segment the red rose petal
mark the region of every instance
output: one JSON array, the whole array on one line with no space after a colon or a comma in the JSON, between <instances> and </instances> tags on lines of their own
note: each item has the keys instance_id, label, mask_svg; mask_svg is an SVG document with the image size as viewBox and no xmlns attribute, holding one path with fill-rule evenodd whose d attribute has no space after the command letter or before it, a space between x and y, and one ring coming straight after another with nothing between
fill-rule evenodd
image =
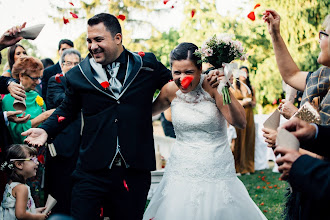
<instances>
[{"instance_id":1,"label":"red rose petal","mask_svg":"<svg viewBox=\"0 0 330 220\"><path fill-rule=\"evenodd\" d=\"M58 116L57 114L58 122L58 123L63 122L61 121L65 120L65 117L61 116Z\"/></svg>"},{"instance_id":2,"label":"red rose petal","mask_svg":"<svg viewBox=\"0 0 330 220\"><path fill-rule=\"evenodd\" d=\"M255 187L258 189L260 189L260 186Z\"/></svg>"},{"instance_id":3,"label":"red rose petal","mask_svg":"<svg viewBox=\"0 0 330 220\"><path fill-rule=\"evenodd\" d=\"M268 188L272 189L274 187L272 186L268 186Z\"/></svg>"},{"instance_id":4,"label":"red rose petal","mask_svg":"<svg viewBox=\"0 0 330 220\"><path fill-rule=\"evenodd\" d=\"M73 18L78 18L78 17L75 13L71 12L69 13L71 14Z\"/></svg>"},{"instance_id":5,"label":"red rose petal","mask_svg":"<svg viewBox=\"0 0 330 220\"><path fill-rule=\"evenodd\" d=\"M171 7L173 10L174 6L174 5L172 5Z\"/></svg>"},{"instance_id":6,"label":"red rose petal","mask_svg":"<svg viewBox=\"0 0 330 220\"><path fill-rule=\"evenodd\" d=\"M277 104L277 100L275 99L272 104L274 105Z\"/></svg>"},{"instance_id":7,"label":"red rose petal","mask_svg":"<svg viewBox=\"0 0 330 220\"><path fill-rule=\"evenodd\" d=\"M153 218L150 218L150 220L154 220L155 217L151 217Z\"/></svg>"},{"instance_id":8,"label":"red rose petal","mask_svg":"<svg viewBox=\"0 0 330 220\"><path fill-rule=\"evenodd\" d=\"M254 9L255 9L261 6L259 3L255 5Z\"/></svg>"},{"instance_id":9,"label":"red rose petal","mask_svg":"<svg viewBox=\"0 0 330 220\"><path fill-rule=\"evenodd\" d=\"M267 210L263 210L263 212L267 213L268 211Z\"/></svg>"},{"instance_id":10,"label":"red rose petal","mask_svg":"<svg viewBox=\"0 0 330 220\"><path fill-rule=\"evenodd\" d=\"M123 21L126 19L126 16L122 14L121 14L117 16L117 18Z\"/></svg>"},{"instance_id":11,"label":"red rose petal","mask_svg":"<svg viewBox=\"0 0 330 220\"><path fill-rule=\"evenodd\" d=\"M70 23L69 22L69 20L67 19L63 16L63 20L64 24Z\"/></svg>"},{"instance_id":12,"label":"red rose petal","mask_svg":"<svg viewBox=\"0 0 330 220\"><path fill-rule=\"evenodd\" d=\"M71 2L68 3L71 4L73 6L75 5Z\"/></svg>"},{"instance_id":13,"label":"red rose petal","mask_svg":"<svg viewBox=\"0 0 330 220\"><path fill-rule=\"evenodd\" d=\"M59 73L55 75L55 79L57 83L61 83L61 79L59 78L63 76L64 75Z\"/></svg>"},{"instance_id":14,"label":"red rose petal","mask_svg":"<svg viewBox=\"0 0 330 220\"><path fill-rule=\"evenodd\" d=\"M101 86L105 89L107 89L110 85L108 81L105 81L101 83Z\"/></svg>"},{"instance_id":15,"label":"red rose petal","mask_svg":"<svg viewBox=\"0 0 330 220\"><path fill-rule=\"evenodd\" d=\"M259 173L264 174L264 172L262 171Z\"/></svg>"},{"instance_id":16,"label":"red rose petal","mask_svg":"<svg viewBox=\"0 0 330 220\"><path fill-rule=\"evenodd\" d=\"M249 13L247 17L251 20L254 21L255 21L255 15L253 11Z\"/></svg>"},{"instance_id":17,"label":"red rose petal","mask_svg":"<svg viewBox=\"0 0 330 220\"><path fill-rule=\"evenodd\" d=\"M189 75L185 77L184 77L181 82L181 86L185 89L187 89L191 82L194 78L194 77Z\"/></svg>"},{"instance_id":18,"label":"red rose petal","mask_svg":"<svg viewBox=\"0 0 330 220\"><path fill-rule=\"evenodd\" d=\"M124 187L125 187L128 192L129 190L129 189L127 185L126 180L123 180Z\"/></svg>"},{"instance_id":19,"label":"red rose petal","mask_svg":"<svg viewBox=\"0 0 330 220\"><path fill-rule=\"evenodd\" d=\"M196 12L195 8L194 10L193 8L191 11L191 18L193 18Z\"/></svg>"},{"instance_id":20,"label":"red rose petal","mask_svg":"<svg viewBox=\"0 0 330 220\"><path fill-rule=\"evenodd\" d=\"M46 163L45 162L44 155L40 154L41 155L37 156L38 161L42 164Z\"/></svg>"},{"instance_id":21,"label":"red rose petal","mask_svg":"<svg viewBox=\"0 0 330 220\"><path fill-rule=\"evenodd\" d=\"M261 206L265 205L264 204L264 202L260 203Z\"/></svg>"},{"instance_id":22,"label":"red rose petal","mask_svg":"<svg viewBox=\"0 0 330 220\"><path fill-rule=\"evenodd\" d=\"M170 0L165 0L162 2L166 5L169 1Z\"/></svg>"},{"instance_id":23,"label":"red rose petal","mask_svg":"<svg viewBox=\"0 0 330 220\"><path fill-rule=\"evenodd\" d=\"M143 57L145 56L145 53L142 51L141 51L137 53L139 54L137 55L141 55L139 56Z\"/></svg>"},{"instance_id":24,"label":"red rose petal","mask_svg":"<svg viewBox=\"0 0 330 220\"><path fill-rule=\"evenodd\" d=\"M103 216L103 208L102 206L100 210L101 211L100 214L101 219Z\"/></svg>"}]
</instances>

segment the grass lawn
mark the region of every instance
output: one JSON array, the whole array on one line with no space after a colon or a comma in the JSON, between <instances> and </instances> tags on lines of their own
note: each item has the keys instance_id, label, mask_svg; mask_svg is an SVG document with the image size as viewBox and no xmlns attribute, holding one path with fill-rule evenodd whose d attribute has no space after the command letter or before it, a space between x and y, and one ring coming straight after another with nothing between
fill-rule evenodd
<instances>
[{"instance_id":1,"label":"grass lawn","mask_svg":"<svg viewBox=\"0 0 330 220\"><path fill-rule=\"evenodd\" d=\"M257 171L253 174L240 176L239 178L244 184L248 191L250 196L254 201L267 218L273 220L284 219L282 214L284 209L285 197L286 189L288 185L286 181L279 180L280 174L278 173L273 173L271 168L266 170Z\"/></svg>"},{"instance_id":2,"label":"grass lawn","mask_svg":"<svg viewBox=\"0 0 330 220\"><path fill-rule=\"evenodd\" d=\"M283 219L282 212L283 214L285 200L285 196L287 186L287 182L279 180L280 174L278 173L273 173L271 169L265 169L267 170L257 171L253 174L240 176L239 178L244 184L248 191L250 196L267 218L271 220L278 220ZM148 200L146 206L148 206L149 202Z\"/></svg>"}]
</instances>

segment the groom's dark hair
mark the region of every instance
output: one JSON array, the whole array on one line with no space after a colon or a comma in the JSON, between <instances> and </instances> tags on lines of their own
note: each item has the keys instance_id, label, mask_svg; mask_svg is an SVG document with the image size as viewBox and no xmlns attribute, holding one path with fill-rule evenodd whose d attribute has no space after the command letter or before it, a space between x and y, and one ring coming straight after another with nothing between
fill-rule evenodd
<instances>
[{"instance_id":1,"label":"groom's dark hair","mask_svg":"<svg viewBox=\"0 0 330 220\"><path fill-rule=\"evenodd\" d=\"M107 30L107 32L108 30L111 34L113 38L117 33L120 33L121 35L122 31L121 26L118 20L114 15L106 13L102 13L95 15L91 18L87 22L89 26L93 26L99 24L99 23L103 23Z\"/></svg>"},{"instance_id":2,"label":"groom's dark hair","mask_svg":"<svg viewBox=\"0 0 330 220\"><path fill-rule=\"evenodd\" d=\"M194 54L195 51L199 49L198 48L195 44L186 42L182 42L184 43L180 43L176 48L171 51L170 56L170 64L172 68L172 65L173 61L187 60L187 59L191 61L200 69L201 69L202 65L201 59Z\"/></svg>"}]
</instances>

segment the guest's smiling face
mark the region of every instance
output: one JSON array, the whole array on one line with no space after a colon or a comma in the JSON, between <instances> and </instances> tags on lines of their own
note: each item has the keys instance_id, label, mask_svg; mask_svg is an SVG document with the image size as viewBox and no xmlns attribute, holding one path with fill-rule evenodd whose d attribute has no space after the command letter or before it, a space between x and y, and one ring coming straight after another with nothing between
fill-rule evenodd
<instances>
[{"instance_id":1,"label":"guest's smiling face","mask_svg":"<svg viewBox=\"0 0 330 220\"><path fill-rule=\"evenodd\" d=\"M106 29L106 28L102 21L101 23L95 25L89 26L88 25L87 36L88 49L91 54L97 63L104 65L110 64L120 56L122 46L121 45L122 40L122 36L119 32L114 36L112 36L110 32Z\"/></svg>"},{"instance_id":2,"label":"guest's smiling face","mask_svg":"<svg viewBox=\"0 0 330 220\"><path fill-rule=\"evenodd\" d=\"M178 87L183 93L187 93L195 89L198 84L200 80L202 69L197 67L191 60L187 59L185 60L176 60L172 62L172 76L175 83ZM194 78L187 88L183 88L181 85L181 81L188 75L193 76Z\"/></svg>"},{"instance_id":3,"label":"guest's smiling face","mask_svg":"<svg viewBox=\"0 0 330 220\"><path fill-rule=\"evenodd\" d=\"M16 63L16 61L19 57L26 56L27 56L26 50L20 46L17 46L15 50L14 56L14 60Z\"/></svg>"}]
</instances>

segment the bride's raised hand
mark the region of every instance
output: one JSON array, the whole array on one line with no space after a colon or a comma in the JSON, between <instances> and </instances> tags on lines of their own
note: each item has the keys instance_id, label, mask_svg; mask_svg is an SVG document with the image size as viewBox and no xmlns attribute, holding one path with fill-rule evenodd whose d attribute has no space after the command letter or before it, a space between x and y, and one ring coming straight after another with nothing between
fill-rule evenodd
<instances>
[{"instance_id":1,"label":"bride's raised hand","mask_svg":"<svg viewBox=\"0 0 330 220\"><path fill-rule=\"evenodd\" d=\"M265 23L266 21L268 28L268 32L269 30L270 35L280 34L280 16L276 11L271 9L267 9L263 14L263 19Z\"/></svg>"},{"instance_id":2,"label":"bride's raised hand","mask_svg":"<svg viewBox=\"0 0 330 220\"><path fill-rule=\"evenodd\" d=\"M45 144L47 140L48 136L47 132L43 129L39 128L32 128L26 131L21 133L22 136L27 136L27 138L23 141L26 143L30 145L36 146L39 147Z\"/></svg>"}]
</instances>

